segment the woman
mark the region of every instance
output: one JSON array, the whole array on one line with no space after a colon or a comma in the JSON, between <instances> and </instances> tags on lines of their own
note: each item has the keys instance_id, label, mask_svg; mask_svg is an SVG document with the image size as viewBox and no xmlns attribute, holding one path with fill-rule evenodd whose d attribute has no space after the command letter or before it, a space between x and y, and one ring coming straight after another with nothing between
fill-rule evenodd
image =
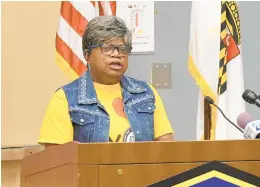
<instances>
[{"instance_id":1,"label":"woman","mask_svg":"<svg viewBox=\"0 0 260 187\"><path fill-rule=\"evenodd\" d=\"M82 43L84 56L88 64L88 69L84 75L72 82L60 88L53 96L49 105L42 125L39 142L47 147L58 144L62 144L71 141L76 141L84 143L91 142L123 142L146 141L169 141L173 140L173 131L165 111L161 98L152 86L144 82L128 77L124 75L128 67L128 58L132 48L131 33L125 24L120 18L112 16L96 17L89 22L82 39Z\"/></svg>"}]
</instances>

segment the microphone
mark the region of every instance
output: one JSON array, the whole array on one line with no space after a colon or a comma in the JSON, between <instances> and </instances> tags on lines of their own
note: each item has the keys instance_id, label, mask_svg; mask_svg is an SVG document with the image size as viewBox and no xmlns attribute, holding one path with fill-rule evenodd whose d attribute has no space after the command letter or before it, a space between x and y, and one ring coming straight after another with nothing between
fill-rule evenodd
<instances>
[{"instance_id":1,"label":"microphone","mask_svg":"<svg viewBox=\"0 0 260 187\"><path fill-rule=\"evenodd\" d=\"M215 104L213 99L211 97L207 96L206 96L204 100L206 102L213 105L220 111L224 118L236 128L241 132L243 133L243 131L235 124L230 120L229 120L221 109Z\"/></svg>"},{"instance_id":2,"label":"microphone","mask_svg":"<svg viewBox=\"0 0 260 187\"><path fill-rule=\"evenodd\" d=\"M237 118L237 122L239 126L243 129L244 129L244 131L243 135L245 139L260 139L260 120L258 120L254 121L252 117L248 113L244 112L245 113L241 113Z\"/></svg>"},{"instance_id":3,"label":"microphone","mask_svg":"<svg viewBox=\"0 0 260 187\"><path fill-rule=\"evenodd\" d=\"M260 100L258 96L252 91L248 89L246 89L242 95L242 98L247 102L251 104L255 104L256 106L260 107Z\"/></svg>"}]
</instances>

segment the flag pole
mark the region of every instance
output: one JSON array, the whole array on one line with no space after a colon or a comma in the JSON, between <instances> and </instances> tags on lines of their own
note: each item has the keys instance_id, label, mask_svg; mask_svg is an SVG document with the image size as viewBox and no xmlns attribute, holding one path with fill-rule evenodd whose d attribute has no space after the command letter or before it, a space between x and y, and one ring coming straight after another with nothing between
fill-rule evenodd
<instances>
[{"instance_id":1,"label":"flag pole","mask_svg":"<svg viewBox=\"0 0 260 187\"><path fill-rule=\"evenodd\" d=\"M210 140L211 138L211 132L210 134L212 126L211 117L211 108L210 104L204 101L204 140Z\"/></svg>"}]
</instances>

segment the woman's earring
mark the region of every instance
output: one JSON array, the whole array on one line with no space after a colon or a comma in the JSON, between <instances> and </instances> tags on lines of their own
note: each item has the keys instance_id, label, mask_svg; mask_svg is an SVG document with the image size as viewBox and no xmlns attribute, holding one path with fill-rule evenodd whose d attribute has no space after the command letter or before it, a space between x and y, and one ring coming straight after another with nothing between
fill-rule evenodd
<instances>
[{"instance_id":1,"label":"woman's earring","mask_svg":"<svg viewBox=\"0 0 260 187\"><path fill-rule=\"evenodd\" d=\"M87 69L90 70L91 68L91 67L90 63L87 63Z\"/></svg>"}]
</instances>

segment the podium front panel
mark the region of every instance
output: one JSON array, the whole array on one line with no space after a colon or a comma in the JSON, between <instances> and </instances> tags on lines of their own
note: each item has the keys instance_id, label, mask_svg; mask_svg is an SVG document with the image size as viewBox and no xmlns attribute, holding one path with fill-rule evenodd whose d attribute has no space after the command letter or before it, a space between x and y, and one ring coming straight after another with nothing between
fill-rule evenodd
<instances>
[{"instance_id":1,"label":"podium front panel","mask_svg":"<svg viewBox=\"0 0 260 187\"><path fill-rule=\"evenodd\" d=\"M103 165L99 166L99 187L144 187L170 177L171 177L199 166L206 163L204 161L199 163L177 163L155 164L142 164L120 165ZM239 162L222 162L224 163L238 169L240 169L246 172L260 177L260 161L254 162L246 162L243 161Z\"/></svg>"},{"instance_id":2,"label":"podium front panel","mask_svg":"<svg viewBox=\"0 0 260 187\"><path fill-rule=\"evenodd\" d=\"M31 175L26 176L25 180L24 181L25 184L24 187L56 187L60 186L65 187L75 187L75 182L73 173L74 167L72 164L68 164L66 165L60 166L56 168L51 169L41 172Z\"/></svg>"}]
</instances>

